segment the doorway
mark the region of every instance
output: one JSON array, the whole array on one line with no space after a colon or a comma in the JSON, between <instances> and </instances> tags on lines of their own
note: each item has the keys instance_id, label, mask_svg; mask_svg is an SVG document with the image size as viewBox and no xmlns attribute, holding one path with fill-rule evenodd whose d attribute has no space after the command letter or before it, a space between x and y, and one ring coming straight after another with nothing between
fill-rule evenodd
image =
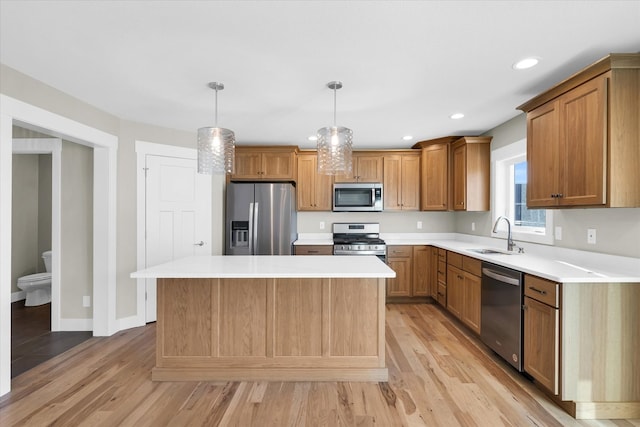
<instances>
[{"instance_id":1,"label":"doorway","mask_svg":"<svg viewBox=\"0 0 640 427\"><path fill-rule=\"evenodd\" d=\"M115 135L110 134L0 93L0 233L3 237L0 241L0 396L9 392L11 385L11 254L11 219L12 153L13 125L43 133L94 148L94 190L96 197L94 201L93 238L93 296L94 300L93 313L94 336L108 336L116 332L116 302L115 298L116 282L115 254L116 216L115 204L117 183L116 176L116 163L118 139Z\"/></svg>"}]
</instances>

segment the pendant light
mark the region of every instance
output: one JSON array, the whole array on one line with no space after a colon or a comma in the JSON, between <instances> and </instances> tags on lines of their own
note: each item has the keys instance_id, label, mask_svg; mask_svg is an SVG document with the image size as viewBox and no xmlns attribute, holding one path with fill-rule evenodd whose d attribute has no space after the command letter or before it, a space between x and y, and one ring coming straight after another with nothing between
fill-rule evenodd
<instances>
[{"instance_id":1,"label":"pendant light","mask_svg":"<svg viewBox=\"0 0 640 427\"><path fill-rule=\"evenodd\" d=\"M336 91L342 87L342 83L338 81L331 81L326 86L334 91L334 121L333 126L321 128L317 132L318 173L326 175L350 175L352 171L352 141L353 133L351 129L344 127L340 127L336 125Z\"/></svg>"},{"instance_id":2,"label":"pendant light","mask_svg":"<svg viewBox=\"0 0 640 427\"><path fill-rule=\"evenodd\" d=\"M215 118L214 127L204 127L198 129L197 155L198 159L198 173L208 175L217 174L234 173L235 135L233 131L228 129L218 127L217 118L217 99L218 91L224 89L224 84L216 82L212 82L207 85L215 91Z\"/></svg>"}]
</instances>

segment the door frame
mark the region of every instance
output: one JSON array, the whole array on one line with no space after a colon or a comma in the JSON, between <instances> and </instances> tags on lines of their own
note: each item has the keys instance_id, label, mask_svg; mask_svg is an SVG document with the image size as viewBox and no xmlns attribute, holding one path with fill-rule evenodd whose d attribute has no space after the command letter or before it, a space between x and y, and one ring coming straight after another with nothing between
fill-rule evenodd
<instances>
[{"instance_id":1,"label":"door frame","mask_svg":"<svg viewBox=\"0 0 640 427\"><path fill-rule=\"evenodd\" d=\"M12 166L13 124L90 147L94 149L93 252L93 336L108 336L117 332L116 311L116 201L117 179L117 157L118 137L103 131L0 93L0 236L0 335L0 396L9 392L11 387L11 253Z\"/></svg>"}]
</instances>

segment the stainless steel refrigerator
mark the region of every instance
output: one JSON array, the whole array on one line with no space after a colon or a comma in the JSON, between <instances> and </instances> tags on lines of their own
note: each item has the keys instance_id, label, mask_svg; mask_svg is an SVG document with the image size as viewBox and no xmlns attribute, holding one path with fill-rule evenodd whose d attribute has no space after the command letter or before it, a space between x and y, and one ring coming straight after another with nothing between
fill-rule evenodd
<instances>
[{"instance_id":1,"label":"stainless steel refrigerator","mask_svg":"<svg viewBox=\"0 0 640 427\"><path fill-rule=\"evenodd\" d=\"M295 187L290 183L243 183L233 182L226 185L226 210L225 255L292 255L292 243L297 239L297 224Z\"/></svg>"}]
</instances>

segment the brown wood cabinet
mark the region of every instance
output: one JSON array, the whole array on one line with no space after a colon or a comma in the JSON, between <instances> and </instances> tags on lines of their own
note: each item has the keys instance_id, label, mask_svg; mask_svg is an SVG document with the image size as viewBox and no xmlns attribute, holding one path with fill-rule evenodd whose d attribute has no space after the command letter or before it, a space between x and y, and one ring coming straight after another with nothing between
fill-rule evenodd
<instances>
[{"instance_id":1,"label":"brown wood cabinet","mask_svg":"<svg viewBox=\"0 0 640 427\"><path fill-rule=\"evenodd\" d=\"M297 147L293 146L275 146L271 147L263 146L237 146L235 150L235 172L230 177L231 181L257 180L294 181L296 178L296 155Z\"/></svg>"},{"instance_id":2,"label":"brown wood cabinet","mask_svg":"<svg viewBox=\"0 0 640 427\"><path fill-rule=\"evenodd\" d=\"M419 210L420 188L420 154L416 152L408 154L403 154L385 155L383 159L384 191L384 210Z\"/></svg>"},{"instance_id":3,"label":"brown wood cabinet","mask_svg":"<svg viewBox=\"0 0 640 427\"><path fill-rule=\"evenodd\" d=\"M527 154L528 170L527 203L529 207L566 207L579 206L640 207L640 143L640 54L611 54L517 108L527 112Z\"/></svg>"},{"instance_id":4,"label":"brown wood cabinet","mask_svg":"<svg viewBox=\"0 0 640 427\"><path fill-rule=\"evenodd\" d=\"M420 209L424 211L444 211L448 210L449 204L449 180L448 176L449 170L449 141L432 143L424 146L421 151L421 186Z\"/></svg>"},{"instance_id":5,"label":"brown wood cabinet","mask_svg":"<svg viewBox=\"0 0 640 427\"><path fill-rule=\"evenodd\" d=\"M559 322L560 316L559 293L560 284L533 276L525 275L524 322L523 336L524 340L524 370L555 395L559 394L559 355L560 341Z\"/></svg>"},{"instance_id":6,"label":"brown wood cabinet","mask_svg":"<svg viewBox=\"0 0 640 427\"><path fill-rule=\"evenodd\" d=\"M387 297L410 297L412 285L412 262L413 252L411 246L389 246L387 250L387 262L390 268L396 272L396 278L387 279Z\"/></svg>"},{"instance_id":7,"label":"brown wood cabinet","mask_svg":"<svg viewBox=\"0 0 640 427\"><path fill-rule=\"evenodd\" d=\"M396 272L397 278L387 279L387 302L425 302L429 300L432 285L431 280L433 276L431 268L431 247L423 245L396 245L398 246L387 246L387 264Z\"/></svg>"},{"instance_id":8,"label":"brown wood cabinet","mask_svg":"<svg viewBox=\"0 0 640 427\"><path fill-rule=\"evenodd\" d=\"M493 137L463 137L451 144L451 169L453 210L466 211L488 211L490 207L490 143Z\"/></svg>"},{"instance_id":9,"label":"brown wood cabinet","mask_svg":"<svg viewBox=\"0 0 640 427\"><path fill-rule=\"evenodd\" d=\"M437 295L436 300L441 306L446 307L447 305L447 250L438 248L437 275Z\"/></svg>"},{"instance_id":10,"label":"brown wood cabinet","mask_svg":"<svg viewBox=\"0 0 640 427\"><path fill-rule=\"evenodd\" d=\"M297 209L300 211L332 211L332 191L333 177L329 175L320 175L317 171L317 155L315 151L313 152L302 152L297 155Z\"/></svg>"},{"instance_id":11,"label":"brown wood cabinet","mask_svg":"<svg viewBox=\"0 0 640 427\"><path fill-rule=\"evenodd\" d=\"M447 256L447 309L475 332L480 335L481 309L481 261L470 257L464 256L454 252L448 251Z\"/></svg>"},{"instance_id":12,"label":"brown wood cabinet","mask_svg":"<svg viewBox=\"0 0 640 427\"><path fill-rule=\"evenodd\" d=\"M294 255L333 255L333 245L294 245Z\"/></svg>"},{"instance_id":13,"label":"brown wood cabinet","mask_svg":"<svg viewBox=\"0 0 640 427\"><path fill-rule=\"evenodd\" d=\"M431 247L427 246L413 246L412 270L413 270L412 292L412 296L416 296L427 297L431 296Z\"/></svg>"},{"instance_id":14,"label":"brown wood cabinet","mask_svg":"<svg viewBox=\"0 0 640 427\"><path fill-rule=\"evenodd\" d=\"M334 180L338 183L349 182L364 182L379 183L383 182L383 157L381 153L371 152L356 152L353 152L352 163L353 161L352 173L350 176L340 175L336 175Z\"/></svg>"}]
</instances>

